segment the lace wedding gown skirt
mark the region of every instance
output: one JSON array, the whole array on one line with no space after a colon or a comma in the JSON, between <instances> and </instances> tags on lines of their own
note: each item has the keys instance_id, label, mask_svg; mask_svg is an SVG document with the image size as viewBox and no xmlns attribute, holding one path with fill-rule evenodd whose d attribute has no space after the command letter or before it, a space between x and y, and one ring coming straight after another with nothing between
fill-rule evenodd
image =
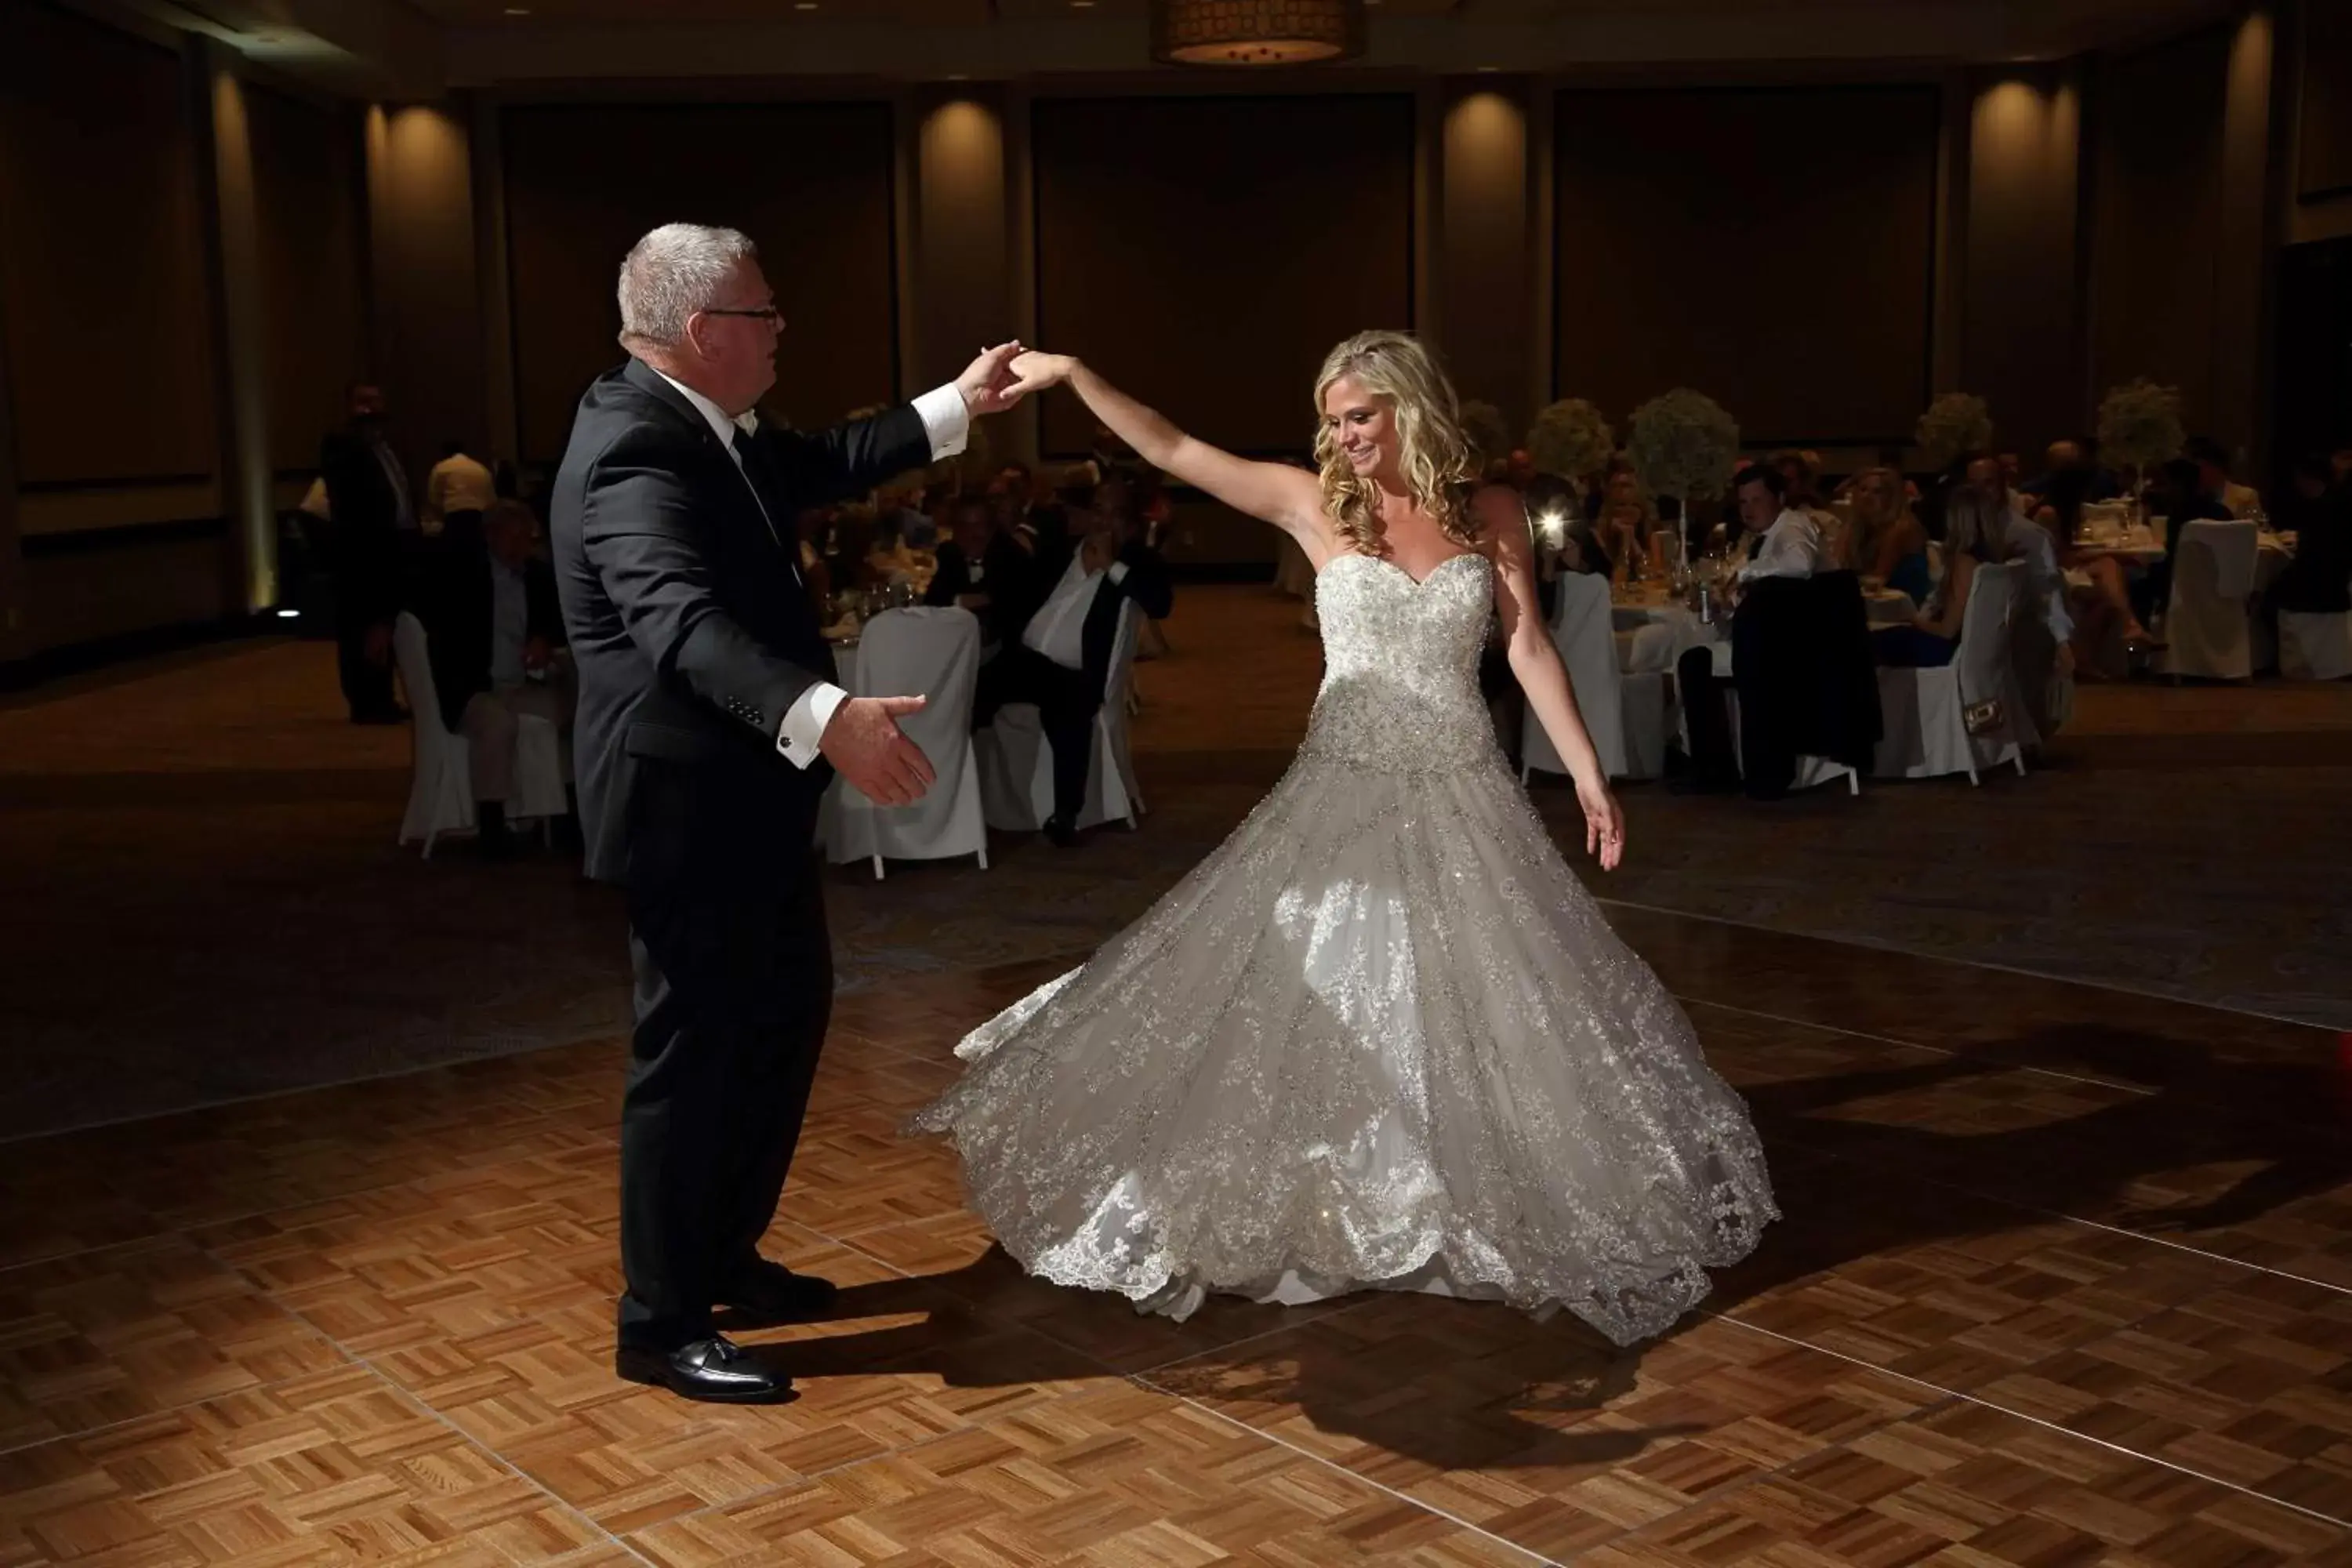
<instances>
[{"instance_id":1,"label":"lace wedding gown skirt","mask_svg":"<svg viewBox=\"0 0 2352 1568\"><path fill-rule=\"evenodd\" d=\"M1550 838L1497 748L1475 679L1492 598L1491 567L1464 554L1419 581L1382 559L1339 556L1316 585L1328 664L1307 739L1292 769L1222 847L1087 963L1032 994L962 1041L965 1077L908 1125L954 1140L974 1205L1014 1258L1050 1281L1122 1293L1143 1309L1185 1317L1209 1290L1295 1304L1370 1287L1496 1298L1535 1311L1566 1307L1622 1344L1664 1331L1708 1291L1706 1272L1745 1257L1778 1210L1744 1102L1706 1067L1688 1019L1648 968L1616 939Z\"/></svg>"}]
</instances>

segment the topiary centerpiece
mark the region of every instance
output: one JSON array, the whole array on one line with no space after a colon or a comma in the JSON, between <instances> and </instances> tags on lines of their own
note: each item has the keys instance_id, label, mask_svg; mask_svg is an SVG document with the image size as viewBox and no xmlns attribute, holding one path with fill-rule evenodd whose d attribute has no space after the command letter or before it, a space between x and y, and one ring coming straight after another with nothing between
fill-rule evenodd
<instances>
[{"instance_id":1,"label":"topiary centerpiece","mask_svg":"<svg viewBox=\"0 0 2352 1568\"><path fill-rule=\"evenodd\" d=\"M1994 428L1986 401L1981 396L1958 392L1939 394L1919 417L1914 435L1927 466L1939 470L1947 467L1963 453L1986 448L1991 441Z\"/></svg>"},{"instance_id":2,"label":"topiary centerpiece","mask_svg":"<svg viewBox=\"0 0 2352 1568\"><path fill-rule=\"evenodd\" d=\"M1734 472L1739 450L1740 429L1730 415L1710 398L1689 388L1676 388L1639 406L1631 416L1626 450L1637 479L1654 495L1675 499L1686 519L1690 501L1719 495Z\"/></svg>"},{"instance_id":3,"label":"topiary centerpiece","mask_svg":"<svg viewBox=\"0 0 2352 1568\"><path fill-rule=\"evenodd\" d=\"M1528 435L1527 447L1538 469L1564 479L1582 479L1601 470L1615 451L1615 434L1597 405L1582 397L1556 400L1538 414Z\"/></svg>"}]
</instances>

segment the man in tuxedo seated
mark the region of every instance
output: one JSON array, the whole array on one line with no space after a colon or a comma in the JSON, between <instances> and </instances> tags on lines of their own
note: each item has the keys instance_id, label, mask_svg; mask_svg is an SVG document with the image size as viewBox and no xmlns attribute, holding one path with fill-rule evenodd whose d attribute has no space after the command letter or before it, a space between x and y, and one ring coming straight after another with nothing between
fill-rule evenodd
<instances>
[{"instance_id":1,"label":"man in tuxedo seated","mask_svg":"<svg viewBox=\"0 0 2352 1568\"><path fill-rule=\"evenodd\" d=\"M1762 579L1811 577L1823 567L1821 531L1806 509L1789 503L1790 480L1779 467L1751 464L1734 476L1734 499L1742 534L1738 546L1738 594ZM1685 653L1677 665L1677 682L1687 722L1695 784L1704 790L1738 788L1740 775L1723 695L1731 680L1715 674L1713 648L1705 646Z\"/></svg>"},{"instance_id":2,"label":"man in tuxedo seated","mask_svg":"<svg viewBox=\"0 0 2352 1568\"><path fill-rule=\"evenodd\" d=\"M992 479L986 492L998 529L1021 547L1034 554L1042 550L1058 556L1070 546L1070 522L1045 478L1034 472L1027 465L1017 461L1005 464Z\"/></svg>"},{"instance_id":3,"label":"man in tuxedo seated","mask_svg":"<svg viewBox=\"0 0 2352 1568\"><path fill-rule=\"evenodd\" d=\"M1096 512L1089 531L1058 557L1045 541L1029 560L1034 583L1046 585L1022 596L1039 601L1023 620L1004 622L1005 647L981 671L974 707L974 727L984 726L1008 702L1036 705L1053 759L1054 812L1044 826L1047 837L1060 847L1075 845L1076 819L1084 804L1093 749L1093 723L1104 700L1114 645L1128 605L1132 601L1149 618L1165 618L1172 606L1172 589L1159 552L1144 541L1134 515L1123 507Z\"/></svg>"},{"instance_id":4,"label":"man in tuxedo seated","mask_svg":"<svg viewBox=\"0 0 2352 1568\"><path fill-rule=\"evenodd\" d=\"M923 599L930 606L958 606L973 612L981 622L983 649L991 654L1005 641L1006 609L1021 605L1024 582L1032 574L1032 557L998 527L986 495L966 491L948 508L949 533L935 550L935 571Z\"/></svg>"},{"instance_id":5,"label":"man in tuxedo seated","mask_svg":"<svg viewBox=\"0 0 2352 1568\"><path fill-rule=\"evenodd\" d=\"M576 700L570 666L555 656L566 640L552 568L534 553L536 525L529 508L509 499L495 503L485 515L454 511L426 553L411 602L426 634L428 658L442 720L448 731L467 737L480 848L487 857L501 858L512 847L504 807L512 789L521 716L535 716L568 731Z\"/></svg>"}]
</instances>

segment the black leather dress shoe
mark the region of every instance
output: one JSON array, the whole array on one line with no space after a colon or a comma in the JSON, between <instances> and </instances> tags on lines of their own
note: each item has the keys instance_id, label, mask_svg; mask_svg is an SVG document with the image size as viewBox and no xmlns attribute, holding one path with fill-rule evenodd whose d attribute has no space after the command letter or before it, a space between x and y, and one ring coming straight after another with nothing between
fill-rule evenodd
<instances>
[{"instance_id":1,"label":"black leather dress shoe","mask_svg":"<svg viewBox=\"0 0 2352 1568\"><path fill-rule=\"evenodd\" d=\"M725 1284L717 1294L717 1303L746 1317L767 1322L789 1322L821 1318L834 1307L839 1291L832 1282L816 1277L798 1275L782 1265L765 1258L756 1258Z\"/></svg>"},{"instance_id":2,"label":"black leather dress shoe","mask_svg":"<svg viewBox=\"0 0 2352 1568\"><path fill-rule=\"evenodd\" d=\"M1044 836L1055 847L1063 848L1075 847L1078 841L1076 832L1071 821L1057 816L1046 819L1043 826Z\"/></svg>"},{"instance_id":3,"label":"black leather dress shoe","mask_svg":"<svg viewBox=\"0 0 2352 1568\"><path fill-rule=\"evenodd\" d=\"M723 1404L774 1404L793 1397L790 1377L763 1365L724 1336L715 1335L667 1351L623 1344L616 1352L615 1373L624 1379L666 1388L688 1399Z\"/></svg>"}]
</instances>

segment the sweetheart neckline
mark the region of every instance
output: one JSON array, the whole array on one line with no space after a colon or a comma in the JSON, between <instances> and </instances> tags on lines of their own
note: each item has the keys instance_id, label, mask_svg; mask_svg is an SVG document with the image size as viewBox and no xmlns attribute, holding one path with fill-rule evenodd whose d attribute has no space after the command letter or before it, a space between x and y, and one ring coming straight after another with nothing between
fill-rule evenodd
<instances>
[{"instance_id":1,"label":"sweetheart neckline","mask_svg":"<svg viewBox=\"0 0 2352 1568\"><path fill-rule=\"evenodd\" d=\"M1353 558L1388 567L1416 589L1423 587L1457 561L1486 558L1478 551L1464 551L1448 556L1434 566L1423 576L1416 578L1409 571L1387 557L1372 555L1364 552L1349 550L1337 552L1326 562L1323 571L1328 571L1341 560Z\"/></svg>"}]
</instances>

